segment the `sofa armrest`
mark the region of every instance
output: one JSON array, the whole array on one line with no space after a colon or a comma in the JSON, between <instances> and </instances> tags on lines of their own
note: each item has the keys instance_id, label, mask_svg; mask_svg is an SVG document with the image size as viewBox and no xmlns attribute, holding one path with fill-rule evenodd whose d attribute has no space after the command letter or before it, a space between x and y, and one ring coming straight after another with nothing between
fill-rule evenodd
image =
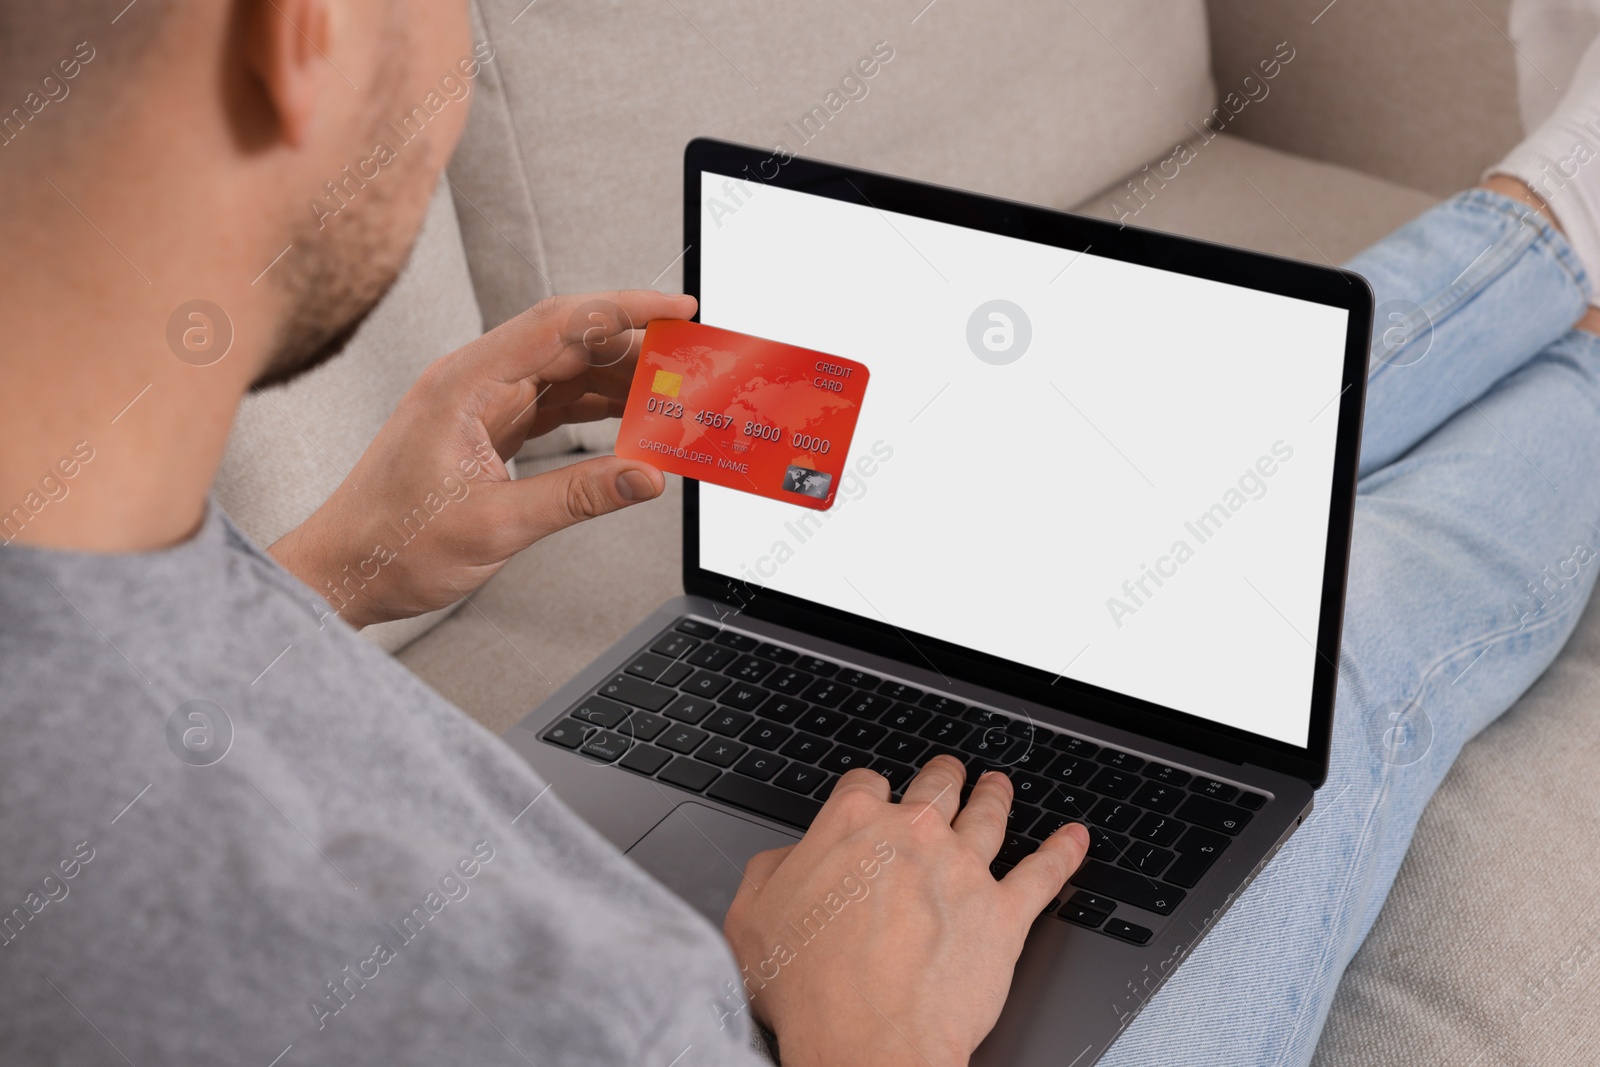
<instances>
[{"instance_id":1,"label":"sofa armrest","mask_svg":"<svg viewBox=\"0 0 1600 1067\"><path fill-rule=\"evenodd\" d=\"M1269 95L1244 108L1228 131L1267 146L1348 167L1441 196L1476 183L1481 172L1521 138L1516 89L1515 51L1505 35L1510 0L1286 0L1207 0L1213 67L1219 97L1236 90L1285 41L1294 49L1294 58L1267 86Z\"/></svg>"}]
</instances>

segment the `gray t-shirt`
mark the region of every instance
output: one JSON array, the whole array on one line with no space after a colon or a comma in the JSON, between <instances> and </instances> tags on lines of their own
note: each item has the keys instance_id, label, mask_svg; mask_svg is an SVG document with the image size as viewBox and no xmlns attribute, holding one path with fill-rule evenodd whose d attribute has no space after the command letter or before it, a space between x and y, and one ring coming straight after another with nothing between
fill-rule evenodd
<instances>
[{"instance_id":1,"label":"gray t-shirt","mask_svg":"<svg viewBox=\"0 0 1600 1067\"><path fill-rule=\"evenodd\" d=\"M582 823L509 748L322 609L315 595L244 538L213 503L197 537L168 551L115 556L0 547L0 1063L293 1065L310 1063L748 1065L762 1062L750 1049L748 1015L737 1010L736 968L719 933Z\"/></svg>"}]
</instances>

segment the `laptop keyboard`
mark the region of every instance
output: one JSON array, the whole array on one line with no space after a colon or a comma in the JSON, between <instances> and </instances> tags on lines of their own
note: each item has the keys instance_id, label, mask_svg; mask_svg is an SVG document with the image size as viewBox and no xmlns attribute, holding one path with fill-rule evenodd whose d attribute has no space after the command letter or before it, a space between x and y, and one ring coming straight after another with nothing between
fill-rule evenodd
<instances>
[{"instance_id":1,"label":"laptop keyboard","mask_svg":"<svg viewBox=\"0 0 1600 1067\"><path fill-rule=\"evenodd\" d=\"M1078 820L1090 827L1090 855L1069 882L1070 897L1049 909L1059 918L1140 945L1150 940L1151 930L1112 915L1119 903L1169 915L1267 800L1265 796L980 706L976 706L698 620L684 617L541 734L544 741L799 828L807 828L843 771L864 766L883 774L898 797L921 765L939 753L953 753L970 768L963 802L977 773L990 768L1007 771L1015 791L1008 832L992 868L1001 877L1060 826Z\"/></svg>"}]
</instances>

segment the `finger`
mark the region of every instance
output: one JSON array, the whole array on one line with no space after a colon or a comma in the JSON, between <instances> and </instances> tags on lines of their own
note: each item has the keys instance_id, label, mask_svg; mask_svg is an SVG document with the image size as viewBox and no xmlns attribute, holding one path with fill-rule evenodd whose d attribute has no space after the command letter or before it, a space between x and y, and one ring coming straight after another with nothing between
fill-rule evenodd
<instances>
[{"instance_id":1,"label":"finger","mask_svg":"<svg viewBox=\"0 0 1600 1067\"><path fill-rule=\"evenodd\" d=\"M912 821L936 818L945 825L949 825L959 809L961 786L965 779L965 767L958 758L948 755L940 755L929 761L907 786L901 801L903 806L921 809Z\"/></svg>"},{"instance_id":2,"label":"finger","mask_svg":"<svg viewBox=\"0 0 1600 1067\"><path fill-rule=\"evenodd\" d=\"M1051 834L1035 852L1022 859L1001 881L1001 885L1018 900L1019 907L1031 920L1061 891L1066 882L1084 861L1089 845L1089 832L1081 823L1069 823Z\"/></svg>"},{"instance_id":3,"label":"finger","mask_svg":"<svg viewBox=\"0 0 1600 1067\"><path fill-rule=\"evenodd\" d=\"M992 860L1004 842L1013 792L1009 779L1003 772L986 771L977 780L966 804L954 819L953 826L957 833L970 841L987 862Z\"/></svg>"},{"instance_id":4,"label":"finger","mask_svg":"<svg viewBox=\"0 0 1600 1067\"><path fill-rule=\"evenodd\" d=\"M652 290L624 290L551 297L512 319L476 342L473 346L484 361L484 372L497 380L508 381L539 375L547 380L572 377L590 367L604 365L605 359L592 359L593 351L608 351L614 359L618 345L625 350L632 344L631 332L658 318L684 319L694 315L696 300L686 295L671 296ZM623 334L615 344L609 338Z\"/></svg>"},{"instance_id":5,"label":"finger","mask_svg":"<svg viewBox=\"0 0 1600 1067\"><path fill-rule=\"evenodd\" d=\"M744 879L753 889L758 890L767 884L796 845L792 844L780 848L758 852L746 864L743 874Z\"/></svg>"},{"instance_id":6,"label":"finger","mask_svg":"<svg viewBox=\"0 0 1600 1067\"><path fill-rule=\"evenodd\" d=\"M623 402L603 396L590 394L569 403L550 407L540 406L533 421L526 431L526 438L539 437L563 425L597 421L619 416L623 409Z\"/></svg>"},{"instance_id":7,"label":"finger","mask_svg":"<svg viewBox=\"0 0 1600 1067\"><path fill-rule=\"evenodd\" d=\"M859 793L883 802L889 801L890 791L888 780L880 773L867 768L858 767L844 773L835 785L824 806L846 802Z\"/></svg>"},{"instance_id":8,"label":"finger","mask_svg":"<svg viewBox=\"0 0 1600 1067\"><path fill-rule=\"evenodd\" d=\"M509 500L507 521L512 524L511 538L517 550L580 522L659 496L666 485L660 470L646 464L610 456L574 464L531 477L485 487Z\"/></svg>"}]
</instances>

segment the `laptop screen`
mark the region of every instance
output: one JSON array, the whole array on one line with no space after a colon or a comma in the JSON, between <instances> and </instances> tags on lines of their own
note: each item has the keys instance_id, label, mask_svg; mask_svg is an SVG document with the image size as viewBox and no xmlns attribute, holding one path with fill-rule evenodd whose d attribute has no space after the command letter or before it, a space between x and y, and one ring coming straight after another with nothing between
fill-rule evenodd
<instances>
[{"instance_id":1,"label":"laptop screen","mask_svg":"<svg viewBox=\"0 0 1600 1067\"><path fill-rule=\"evenodd\" d=\"M858 360L871 371L846 474L830 511L818 512L709 485L699 486L699 566L722 576L1149 702L1294 746L1308 746L1348 311L1326 305L1006 236L717 174L701 173L700 321Z\"/></svg>"}]
</instances>

